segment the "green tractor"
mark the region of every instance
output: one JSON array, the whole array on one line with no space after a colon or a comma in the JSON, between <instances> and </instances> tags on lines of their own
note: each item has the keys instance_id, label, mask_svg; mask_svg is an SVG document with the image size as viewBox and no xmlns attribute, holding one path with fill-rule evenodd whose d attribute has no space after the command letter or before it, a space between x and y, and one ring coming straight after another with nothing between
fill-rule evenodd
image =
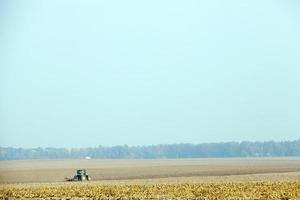
<instances>
[{"instance_id":1,"label":"green tractor","mask_svg":"<svg viewBox=\"0 0 300 200\"><path fill-rule=\"evenodd\" d=\"M76 176L75 174L73 178L66 178L66 181L87 181L85 180L89 181L91 180L90 176L88 174L85 169L78 169L80 170L76 170Z\"/></svg>"}]
</instances>

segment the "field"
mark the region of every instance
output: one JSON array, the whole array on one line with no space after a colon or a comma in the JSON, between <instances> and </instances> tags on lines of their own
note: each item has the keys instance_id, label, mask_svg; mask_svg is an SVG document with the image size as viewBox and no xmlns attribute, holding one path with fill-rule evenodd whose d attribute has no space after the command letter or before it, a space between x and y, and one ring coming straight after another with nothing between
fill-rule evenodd
<instances>
[{"instance_id":1,"label":"field","mask_svg":"<svg viewBox=\"0 0 300 200\"><path fill-rule=\"evenodd\" d=\"M283 199L300 199L300 158L236 158L234 159L194 159L172 160L55 160L9 161L0 161L0 194L3 199ZM87 169L92 178L92 182L72 183L68 183L64 182L64 177L73 175L75 169L83 168Z\"/></svg>"}]
</instances>

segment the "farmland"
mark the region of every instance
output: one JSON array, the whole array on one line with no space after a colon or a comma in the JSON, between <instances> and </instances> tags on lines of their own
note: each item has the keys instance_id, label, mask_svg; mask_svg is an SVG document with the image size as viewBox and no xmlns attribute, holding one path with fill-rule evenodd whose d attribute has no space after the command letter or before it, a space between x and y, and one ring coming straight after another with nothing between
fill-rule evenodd
<instances>
[{"instance_id":1,"label":"farmland","mask_svg":"<svg viewBox=\"0 0 300 200\"><path fill-rule=\"evenodd\" d=\"M300 158L233 158L231 159L195 159L173 160L61 160L3 161L0 162L0 197L11 199L189 199L300 199ZM73 175L75 168L86 168L93 180L90 182L77 183L79 182L68 183L64 182L64 177Z\"/></svg>"},{"instance_id":2,"label":"farmland","mask_svg":"<svg viewBox=\"0 0 300 200\"><path fill-rule=\"evenodd\" d=\"M271 183L265 182L251 182L249 183L189 183L155 184L113 184L74 184L59 185L26 186L13 187L2 189L0 189L0 193L4 197L16 199L181 199L252 199L300 199L300 182L275 182Z\"/></svg>"}]
</instances>

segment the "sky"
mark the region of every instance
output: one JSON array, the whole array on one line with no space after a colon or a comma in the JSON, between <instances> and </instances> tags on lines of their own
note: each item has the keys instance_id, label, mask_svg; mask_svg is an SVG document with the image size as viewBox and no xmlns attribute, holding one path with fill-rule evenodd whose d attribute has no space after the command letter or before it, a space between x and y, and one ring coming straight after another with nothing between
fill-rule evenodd
<instances>
[{"instance_id":1,"label":"sky","mask_svg":"<svg viewBox=\"0 0 300 200\"><path fill-rule=\"evenodd\" d=\"M120 1L72 0L40 0L0 0L0 147L83 147L123 145L140 145L237 141L294 140L300 137L300 2L296 0L214 0L206 1L190 0L186 1L162 0L143 1L137 0Z\"/></svg>"}]
</instances>

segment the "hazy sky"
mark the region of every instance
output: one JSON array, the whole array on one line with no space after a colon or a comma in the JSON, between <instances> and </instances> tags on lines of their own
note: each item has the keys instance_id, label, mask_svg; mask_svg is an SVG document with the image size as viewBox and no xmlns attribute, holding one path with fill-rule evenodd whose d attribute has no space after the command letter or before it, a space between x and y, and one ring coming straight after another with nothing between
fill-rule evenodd
<instances>
[{"instance_id":1,"label":"hazy sky","mask_svg":"<svg viewBox=\"0 0 300 200\"><path fill-rule=\"evenodd\" d=\"M82 1L0 0L0 146L31 147L43 146L72 147L125 144L134 145L187 142L192 143L251 140L291 140L300 138L300 2L284 0L238 0L176 1L172 0Z\"/></svg>"}]
</instances>

